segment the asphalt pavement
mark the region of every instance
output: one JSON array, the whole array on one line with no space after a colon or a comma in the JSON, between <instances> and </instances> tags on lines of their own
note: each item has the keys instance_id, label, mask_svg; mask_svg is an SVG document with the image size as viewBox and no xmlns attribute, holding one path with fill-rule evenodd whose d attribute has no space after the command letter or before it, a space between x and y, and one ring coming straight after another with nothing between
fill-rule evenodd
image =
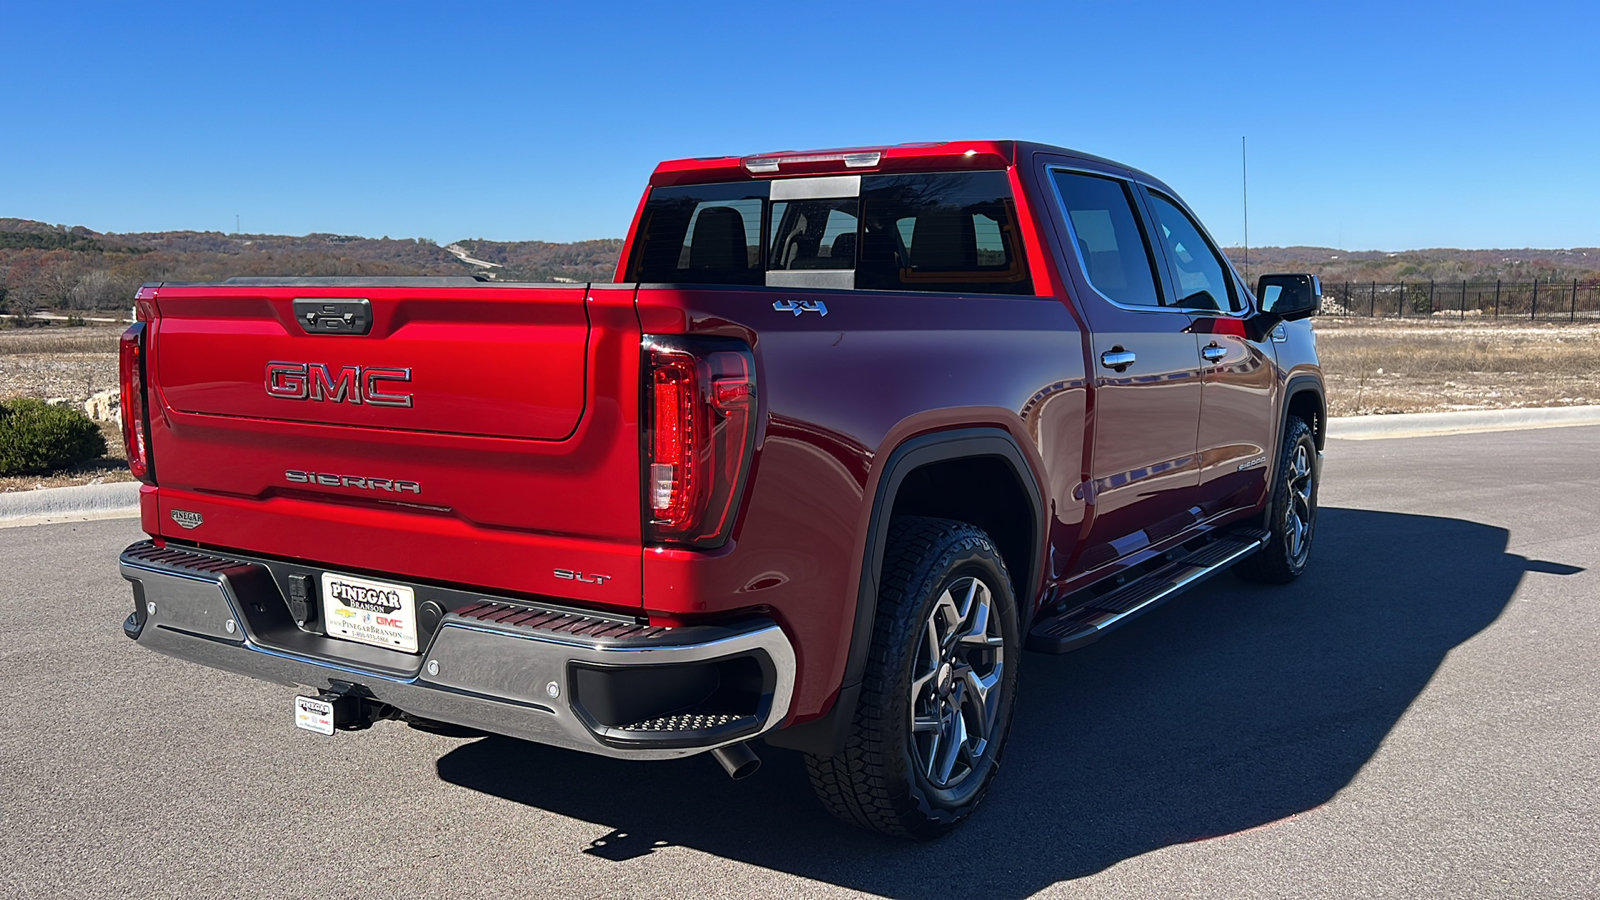
<instances>
[{"instance_id":1,"label":"asphalt pavement","mask_svg":"<svg viewBox=\"0 0 1600 900\"><path fill-rule=\"evenodd\" d=\"M1077 654L1024 658L1018 716L997 785L971 822L929 846L883 839L837 824L813 802L798 756L770 749L756 777L732 783L709 758L630 764L493 737L446 737L391 722L328 739L292 728L289 690L158 656L123 638L118 626L132 601L116 570L116 552L139 536L136 519L0 529L0 897L811 897L871 894L892 897L1600 897L1600 427L1573 428L1329 444L1311 572L1289 588L1251 587L1221 576Z\"/></svg>"}]
</instances>

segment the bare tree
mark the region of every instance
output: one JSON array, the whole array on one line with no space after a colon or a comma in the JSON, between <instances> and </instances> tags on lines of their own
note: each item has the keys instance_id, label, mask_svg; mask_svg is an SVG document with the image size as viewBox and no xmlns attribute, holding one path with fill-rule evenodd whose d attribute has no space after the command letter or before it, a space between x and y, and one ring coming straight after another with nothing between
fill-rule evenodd
<instances>
[{"instance_id":1,"label":"bare tree","mask_svg":"<svg viewBox=\"0 0 1600 900\"><path fill-rule=\"evenodd\" d=\"M68 306L75 310L88 310L116 308L127 305L133 290L127 280L108 271L96 269L83 274L68 294Z\"/></svg>"}]
</instances>

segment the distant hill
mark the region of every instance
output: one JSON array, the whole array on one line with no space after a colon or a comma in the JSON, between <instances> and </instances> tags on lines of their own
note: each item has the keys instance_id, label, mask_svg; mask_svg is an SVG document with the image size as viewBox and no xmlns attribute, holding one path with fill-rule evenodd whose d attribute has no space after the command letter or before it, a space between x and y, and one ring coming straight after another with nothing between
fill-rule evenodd
<instances>
[{"instance_id":1,"label":"distant hill","mask_svg":"<svg viewBox=\"0 0 1600 900\"><path fill-rule=\"evenodd\" d=\"M1458 281L1547 281L1593 280L1600 271L1600 248L1467 250L1443 248L1392 252L1378 251L1349 251L1330 248L1295 246L1250 248L1249 253L1249 276L1251 280L1266 272L1304 272L1319 275L1326 284L1342 282ZM1237 268L1244 272L1244 249L1235 247L1225 250Z\"/></svg>"},{"instance_id":2,"label":"distant hill","mask_svg":"<svg viewBox=\"0 0 1600 900\"><path fill-rule=\"evenodd\" d=\"M116 234L13 218L0 218L0 311L46 308L75 309L123 309L139 284L151 281L216 281L236 276L346 276L475 275L495 282L610 281L622 248L621 238L566 243L510 242L464 239L442 247L427 239L398 239L322 234L295 236L186 231ZM1594 279L1600 271L1600 248L1565 250L1477 250L1431 249L1393 253L1310 247L1262 247L1249 250L1250 279L1269 271L1318 273L1325 282L1504 280L1510 281ZM1238 268L1245 269L1242 248L1227 249Z\"/></svg>"},{"instance_id":3,"label":"distant hill","mask_svg":"<svg viewBox=\"0 0 1600 900\"><path fill-rule=\"evenodd\" d=\"M572 243L461 241L443 248L428 239L395 239L326 234L295 236L186 231L143 233L99 233L81 226L67 227L14 218L0 218L0 304L6 311L37 308L124 309L138 284L153 281L218 281L237 276L367 276L476 275L491 281L610 281L623 241L610 239Z\"/></svg>"}]
</instances>

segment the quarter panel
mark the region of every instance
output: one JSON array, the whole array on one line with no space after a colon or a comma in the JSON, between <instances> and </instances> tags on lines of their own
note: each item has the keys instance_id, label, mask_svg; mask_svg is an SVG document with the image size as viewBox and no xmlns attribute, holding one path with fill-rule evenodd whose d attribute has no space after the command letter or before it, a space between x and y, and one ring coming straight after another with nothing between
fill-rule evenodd
<instances>
[{"instance_id":1,"label":"quarter panel","mask_svg":"<svg viewBox=\"0 0 1600 900\"><path fill-rule=\"evenodd\" d=\"M690 617L756 607L769 610L792 634L803 673L794 710L802 721L827 709L844 673L870 510L868 484L892 446L915 433L976 425L974 409L1012 433L1021 432L1031 454L1041 455L1051 523L1081 523L1083 502L1073 496L1081 461L1085 393L1080 332L1067 308L1055 299L980 295L644 287L639 292L640 317L647 333L678 324L687 332L742 335L755 349L766 429L760 438L744 511L727 551L709 554L646 548L644 574L645 604L653 616ZM801 299L823 303L828 313L774 310L773 303Z\"/></svg>"}]
</instances>

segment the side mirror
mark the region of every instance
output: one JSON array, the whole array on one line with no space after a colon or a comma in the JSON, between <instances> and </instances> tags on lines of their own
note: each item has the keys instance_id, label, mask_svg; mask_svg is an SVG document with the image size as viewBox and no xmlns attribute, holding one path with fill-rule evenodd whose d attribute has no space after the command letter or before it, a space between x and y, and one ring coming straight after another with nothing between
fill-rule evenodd
<instances>
[{"instance_id":1,"label":"side mirror","mask_svg":"<svg viewBox=\"0 0 1600 900\"><path fill-rule=\"evenodd\" d=\"M1274 313L1281 321L1291 321L1308 317L1319 313L1322 301L1322 291L1319 277L1308 274L1269 274L1259 277L1256 293L1262 304L1263 311Z\"/></svg>"},{"instance_id":2,"label":"side mirror","mask_svg":"<svg viewBox=\"0 0 1600 900\"><path fill-rule=\"evenodd\" d=\"M1308 274L1270 274L1259 277L1256 293L1263 310L1246 321L1248 336L1255 341L1264 340L1282 322L1302 319L1319 313L1322 301L1322 291L1319 277Z\"/></svg>"}]
</instances>

